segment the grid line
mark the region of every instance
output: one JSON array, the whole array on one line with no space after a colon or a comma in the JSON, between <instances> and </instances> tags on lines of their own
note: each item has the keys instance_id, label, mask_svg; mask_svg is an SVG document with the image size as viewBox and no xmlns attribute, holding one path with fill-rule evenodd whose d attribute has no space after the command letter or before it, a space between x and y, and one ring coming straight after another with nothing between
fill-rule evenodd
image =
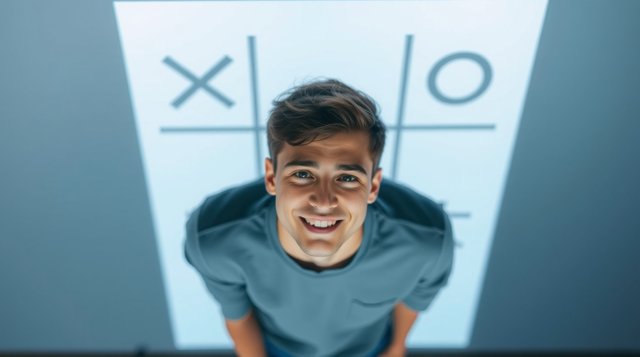
<instances>
[{"instance_id":1,"label":"grid line","mask_svg":"<svg viewBox=\"0 0 640 357\"><path fill-rule=\"evenodd\" d=\"M405 46L401 80L398 107L397 125L392 164L392 169L391 176L394 181L397 177L398 160L400 148L401 135L403 131L403 120L405 103L410 61L413 39L413 35L410 34L405 36Z\"/></svg>"},{"instance_id":2,"label":"grid line","mask_svg":"<svg viewBox=\"0 0 640 357\"><path fill-rule=\"evenodd\" d=\"M248 36L248 44L251 79L252 106L253 108L253 121L254 123L253 130L255 134L255 143L256 165L256 176L260 177L261 169L261 129L259 123L259 110L258 101L257 78L257 70L255 44L255 36Z\"/></svg>"},{"instance_id":3,"label":"grid line","mask_svg":"<svg viewBox=\"0 0 640 357\"><path fill-rule=\"evenodd\" d=\"M485 124L441 124L419 125L404 125L401 130L408 131L422 131L441 130L464 131L492 131L496 129L496 124L487 123ZM254 132L257 126L200 126L167 126L159 128L161 133L168 133L201 132ZM258 126L256 129L262 132L266 130L266 126ZM398 130L398 126L387 126L387 130Z\"/></svg>"}]
</instances>

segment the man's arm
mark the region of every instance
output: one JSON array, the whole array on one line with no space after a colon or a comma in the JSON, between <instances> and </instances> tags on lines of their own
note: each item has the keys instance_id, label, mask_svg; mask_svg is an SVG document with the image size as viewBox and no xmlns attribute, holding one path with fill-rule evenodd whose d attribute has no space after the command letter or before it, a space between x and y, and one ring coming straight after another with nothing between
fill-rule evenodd
<instances>
[{"instance_id":1,"label":"man's arm","mask_svg":"<svg viewBox=\"0 0 640 357\"><path fill-rule=\"evenodd\" d=\"M406 354L406 350L405 341L408 334L418 315L418 312L411 309L402 303L399 303L395 305L393 316L393 334L391 342L389 346L381 355L381 357L404 357Z\"/></svg>"},{"instance_id":2,"label":"man's arm","mask_svg":"<svg viewBox=\"0 0 640 357\"><path fill-rule=\"evenodd\" d=\"M231 337L234 342L236 354L240 357L266 357L266 353L262 334L258 323L251 309L245 316L238 320L225 320L225 323Z\"/></svg>"}]
</instances>

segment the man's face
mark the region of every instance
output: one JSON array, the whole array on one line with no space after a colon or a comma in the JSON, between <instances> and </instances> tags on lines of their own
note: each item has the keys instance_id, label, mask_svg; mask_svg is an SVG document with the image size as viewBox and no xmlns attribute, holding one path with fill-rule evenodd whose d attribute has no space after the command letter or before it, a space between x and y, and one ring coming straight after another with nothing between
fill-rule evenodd
<instances>
[{"instance_id":1,"label":"man's face","mask_svg":"<svg viewBox=\"0 0 640 357\"><path fill-rule=\"evenodd\" d=\"M363 132L337 134L329 138L300 146L292 146L285 143L277 158L277 169L275 173L270 159L265 160L265 178L266 188L269 193L276 196L276 204L279 237L283 245L289 244L310 259L320 261L331 261L344 243L360 241L368 204L376 200L382 177L380 168L372 177L373 162L369 152L369 136Z\"/></svg>"}]
</instances>

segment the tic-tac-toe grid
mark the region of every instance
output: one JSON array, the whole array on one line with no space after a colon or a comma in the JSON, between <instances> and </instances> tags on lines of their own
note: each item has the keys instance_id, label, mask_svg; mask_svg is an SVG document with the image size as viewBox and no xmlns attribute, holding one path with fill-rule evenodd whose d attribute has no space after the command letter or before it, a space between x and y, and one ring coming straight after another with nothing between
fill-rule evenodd
<instances>
[{"instance_id":1,"label":"tic-tac-toe grid","mask_svg":"<svg viewBox=\"0 0 640 357\"><path fill-rule=\"evenodd\" d=\"M407 344L414 347L464 347L468 342L524 100L547 2L531 0L514 4L507 1L275 1L115 2L115 7L131 94L176 345L180 348L231 347L219 310L182 255L185 215L207 195L260 176L267 151L264 129L273 98L292 86L317 77L334 77L368 93L378 102L389 134L381 165L386 178L398 180L442 203L452 219L456 241L455 269L448 285L414 326Z\"/></svg>"}]
</instances>

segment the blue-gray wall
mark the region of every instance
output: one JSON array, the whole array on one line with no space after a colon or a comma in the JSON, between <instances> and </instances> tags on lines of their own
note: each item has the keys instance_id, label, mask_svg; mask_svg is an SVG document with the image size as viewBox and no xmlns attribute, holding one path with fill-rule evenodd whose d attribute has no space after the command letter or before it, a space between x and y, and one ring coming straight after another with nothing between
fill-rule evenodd
<instances>
[{"instance_id":1,"label":"blue-gray wall","mask_svg":"<svg viewBox=\"0 0 640 357\"><path fill-rule=\"evenodd\" d=\"M126 78L111 1L41 1L7 0L0 4L0 350L132 350L143 347L158 350L174 349ZM640 1L551 0L540 42L470 347L474 350L501 349L640 349L640 263L640 219L636 217L640 200L640 42Z\"/></svg>"}]
</instances>

